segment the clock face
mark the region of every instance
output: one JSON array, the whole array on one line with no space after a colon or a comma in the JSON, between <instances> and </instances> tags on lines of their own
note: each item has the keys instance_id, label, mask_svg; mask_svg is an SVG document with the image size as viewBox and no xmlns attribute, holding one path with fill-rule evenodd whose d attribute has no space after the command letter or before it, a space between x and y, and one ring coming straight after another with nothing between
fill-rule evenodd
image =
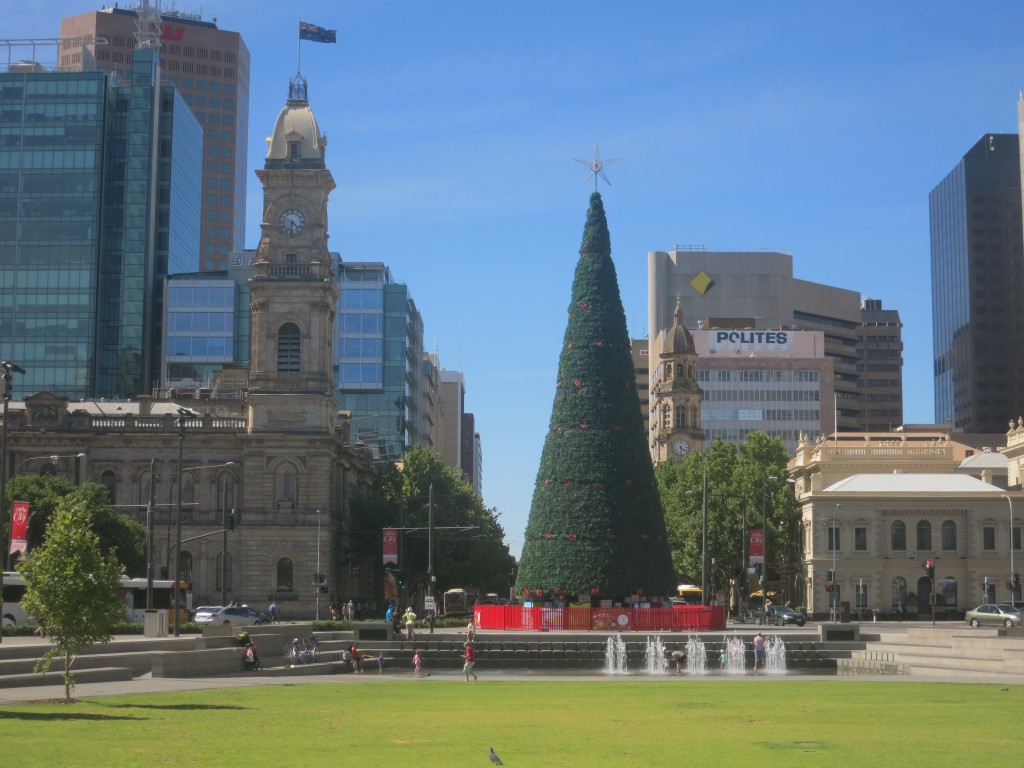
<instances>
[{"instance_id":1,"label":"clock face","mask_svg":"<svg viewBox=\"0 0 1024 768\"><path fill-rule=\"evenodd\" d=\"M679 456L683 456L687 454L690 448L689 444L683 440L679 440L674 443L673 448L675 454Z\"/></svg>"},{"instance_id":2,"label":"clock face","mask_svg":"<svg viewBox=\"0 0 1024 768\"><path fill-rule=\"evenodd\" d=\"M285 234L292 235L299 233L305 227L305 218L302 212L298 209L290 208L283 212L280 217L279 222L280 228Z\"/></svg>"}]
</instances>

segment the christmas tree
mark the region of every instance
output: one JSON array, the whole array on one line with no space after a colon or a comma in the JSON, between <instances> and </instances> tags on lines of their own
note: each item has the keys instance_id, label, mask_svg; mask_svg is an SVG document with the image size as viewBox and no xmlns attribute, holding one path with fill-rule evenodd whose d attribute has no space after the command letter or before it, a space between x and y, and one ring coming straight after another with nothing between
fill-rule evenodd
<instances>
[{"instance_id":1,"label":"christmas tree","mask_svg":"<svg viewBox=\"0 0 1024 768\"><path fill-rule=\"evenodd\" d=\"M627 329L601 196L596 192L591 195L579 260L575 273L551 419L542 453L517 580L517 592L531 598L586 595L615 599L631 595L665 596L673 591L674 577L665 524L640 408Z\"/></svg>"}]
</instances>

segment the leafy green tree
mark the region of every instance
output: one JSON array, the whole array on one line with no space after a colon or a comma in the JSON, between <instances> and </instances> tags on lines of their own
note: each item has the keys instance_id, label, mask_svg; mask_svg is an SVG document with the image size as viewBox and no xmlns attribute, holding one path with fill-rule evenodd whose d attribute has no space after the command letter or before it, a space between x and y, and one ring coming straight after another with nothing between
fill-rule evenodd
<instances>
[{"instance_id":1,"label":"leafy green tree","mask_svg":"<svg viewBox=\"0 0 1024 768\"><path fill-rule=\"evenodd\" d=\"M436 579L435 595L454 587L477 587L483 592L506 593L509 575L515 562L504 542L504 533L495 510L487 507L459 472L445 465L440 457L425 447L417 446L407 451L400 468L390 464L379 471L368 499L353 502L352 556L360 551L380 558L382 529L388 527L408 529L401 534L400 563L407 589L416 592L426 592L429 555L428 529L432 486L434 536L433 569Z\"/></svg>"},{"instance_id":2,"label":"leafy green tree","mask_svg":"<svg viewBox=\"0 0 1024 768\"><path fill-rule=\"evenodd\" d=\"M8 483L6 498L29 502L31 515L28 533L28 548L30 552L42 543L59 503L66 498L81 499L93 513L92 527L99 537L101 549L105 555L115 555L125 568L127 574L138 576L145 575L145 526L108 507L108 491L102 484L86 483L76 486L63 476L30 474L17 476Z\"/></svg>"},{"instance_id":3,"label":"leafy green tree","mask_svg":"<svg viewBox=\"0 0 1024 768\"><path fill-rule=\"evenodd\" d=\"M122 566L115 556L103 557L98 535L91 528L97 511L94 498L68 495L61 500L43 545L30 553L20 569L27 587L21 604L44 627L51 640L51 646L36 666L36 671L48 672L54 657L63 657L64 663L65 702L70 702L75 681L70 669L81 650L94 643L110 641L113 625L124 618L125 606L118 596Z\"/></svg>"},{"instance_id":4,"label":"leafy green tree","mask_svg":"<svg viewBox=\"0 0 1024 768\"><path fill-rule=\"evenodd\" d=\"M610 239L601 195L595 192L591 196L560 358L556 394L539 467L516 586L519 591L533 595L588 594L614 598L635 594L662 595L671 593L675 582L662 509L655 480L637 393L628 333L610 246Z\"/></svg>"},{"instance_id":5,"label":"leafy green tree","mask_svg":"<svg viewBox=\"0 0 1024 768\"><path fill-rule=\"evenodd\" d=\"M737 591L734 597L741 598L740 585L746 585L746 578L739 578L744 564L745 540L744 531L762 527L762 518L767 518L768 535L767 574L769 581L774 579L774 567L788 560L794 554L796 509L785 475L788 455L782 442L763 433L752 433L744 444L736 445L716 440L698 454L691 454L683 463L664 462L655 469L665 513L674 563L679 571L695 583L700 583L705 504L707 511L707 564L709 588L720 589L733 582Z\"/></svg>"}]
</instances>

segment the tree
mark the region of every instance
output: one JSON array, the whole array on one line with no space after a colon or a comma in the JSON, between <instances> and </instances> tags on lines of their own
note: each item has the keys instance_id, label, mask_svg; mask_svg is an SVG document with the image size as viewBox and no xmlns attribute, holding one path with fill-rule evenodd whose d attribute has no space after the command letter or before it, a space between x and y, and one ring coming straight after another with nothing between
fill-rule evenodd
<instances>
[{"instance_id":1,"label":"tree","mask_svg":"<svg viewBox=\"0 0 1024 768\"><path fill-rule=\"evenodd\" d=\"M97 510L87 498L67 496L60 501L43 545L30 553L20 569L27 587L21 604L44 627L51 640L51 646L36 665L36 671L47 672L54 657L64 657L65 702L70 702L75 681L71 673L72 664L82 649L94 643L110 641L113 626L124 617L125 606L118 596L122 567L115 556L104 557L97 534L91 528Z\"/></svg>"},{"instance_id":2,"label":"tree","mask_svg":"<svg viewBox=\"0 0 1024 768\"><path fill-rule=\"evenodd\" d=\"M733 582L736 598L746 598L747 578L739 578L745 564L744 555L749 529L762 527L762 518L766 516L768 526L767 579L773 578L773 568L788 560L794 552L796 508L785 477L788 456L782 441L759 432L751 434L746 442L736 445L716 440L698 454L691 454L683 463L664 462L655 469L665 513L673 559L678 570L698 581L701 571L705 497L704 479L706 472L707 540L707 574L709 588L721 588Z\"/></svg>"},{"instance_id":3,"label":"tree","mask_svg":"<svg viewBox=\"0 0 1024 768\"><path fill-rule=\"evenodd\" d=\"M656 485L635 382L630 346L601 195L595 192L591 196L560 358L556 394L536 480L516 589L529 595L582 594L615 598L636 594L663 595L670 593L675 583L662 509Z\"/></svg>"},{"instance_id":4,"label":"tree","mask_svg":"<svg viewBox=\"0 0 1024 768\"><path fill-rule=\"evenodd\" d=\"M461 586L502 593L508 589L508 575L515 562L503 540L504 533L495 510L487 507L459 472L445 465L439 455L419 445L407 452L400 467L389 465L378 471L369 496L364 500L353 500L352 508L353 520L350 556L357 552L375 553L379 561L382 528L391 527L406 529L401 535L400 564L408 590L425 593L427 585L429 508L432 487L434 536L433 571L438 591Z\"/></svg>"},{"instance_id":5,"label":"tree","mask_svg":"<svg viewBox=\"0 0 1024 768\"><path fill-rule=\"evenodd\" d=\"M145 526L108 507L109 492L102 484L86 483L76 486L63 476L30 474L16 476L8 484L6 498L29 502L31 518L28 533L28 548L30 552L43 542L50 523L60 502L65 498L80 499L93 513L93 529L99 535L101 551L106 555L116 555L128 575L145 576Z\"/></svg>"}]
</instances>

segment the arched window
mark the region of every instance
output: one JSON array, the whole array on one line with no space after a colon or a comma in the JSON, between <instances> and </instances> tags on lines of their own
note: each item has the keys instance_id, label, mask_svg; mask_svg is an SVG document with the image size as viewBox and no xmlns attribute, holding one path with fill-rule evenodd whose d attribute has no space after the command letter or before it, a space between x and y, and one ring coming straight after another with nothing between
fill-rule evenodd
<instances>
[{"instance_id":1,"label":"arched window","mask_svg":"<svg viewBox=\"0 0 1024 768\"><path fill-rule=\"evenodd\" d=\"M277 561L276 574L276 591L280 592L293 591L293 564L291 559L287 558L282 558Z\"/></svg>"},{"instance_id":2,"label":"arched window","mask_svg":"<svg viewBox=\"0 0 1024 768\"><path fill-rule=\"evenodd\" d=\"M931 524L927 521L923 520L918 522L916 529L917 533L917 549L920 551L929 551L932 549Z\"/></svg>"},{"instance_id":3,"label":"arched window","mask_svg":"<svg viewBox=\"0 0 1024 768\"><path fill-rule=\"evenodd\" d=\"M178 578L187 582L192 582L193 576L193 557L191 553L187 551L182 551L179 558L178 569Z\"/></svg>"},{"instance_id":4,"label":"arched window","mask_svg":"<svg viewBox=\"0 0 1024 768\"><path fill-rule=\"evenodd\" d=\"M690 404L690 425L694 427L698 426L697 409L696 405Z\"/></svg>"},{"instance_id":5,"label":"arched window","mask_svg":"<svg viewBox=\"0 0 1024 768\"><path fill-rule=\"evenodd\" d=\"M284 323L278 331L278 351L277 374L298 374L300 370L301 348L301 341L299 328L294 323Z\"/></svg>"},{"instance_id":6,"label":"arched window","mask_svg":"<svg viewBox=\"0 0 1024 768\"><path fill-rule=\"evenodd\" d=\"M232 559L230 553L220 552L217 557L216 573L215 578L216 584L215 588L218 592L222 590L231 591L233 588L232 584L233 580L232 575Z\"/></svg>"},{"instance_id":7,"label":"arched window","mask_svg":"<svg viewBox=\"0 0 1024 768\"><path fill-rule=\"evenodd\" d=\"M899 610L906 610L907 586L906 578L897 576L892 581L891 608Z\"/></svg>"},{"instance_id":8,"label":"arched window","mask_svg":"<svg viewBox=\"0 0 1024 768\"><path fill-rule=\"evenodd\" d=\"M138 488L138 496L137 503L140 505L148 505L150 501L150 490L152 486L152 476L148 467L139 477L137 486ZM155 496L152 502L156 503Z\"/></svg>"},{"instance_id":9,"label":"arched window","mask_svg":"<svg viewBox=\"0 0 1024 768\"><path fill-rule=\"evenodd\" d=\"M116 499L116 489L117 485L116 474L113 470L108 469L102 472L100 478L100 482L107 490L109 503L114 503Z\"/></svg>"},{"instance_id":10,"label":"arched window","mask_svg":"<svg viewBox=\"0 0 1024 768\"><path fill-rule=\"evenodd\" d=\"M675 427L682 428L686 426L686 408L684 405L680 405L675 408Z\"/></svg>"},{"instance_id":11,"label":"arched window","mask_svg":"<svg viewBox=\"0 0 1024 768\"><path fill-rule=\"evenodd\" d=\"M956 607L958 599L957 580L951 577L947 577L939 580L937 587L937 595L942 597L946 607Z\"/></svg>"},{"instance_id":12,"label":"arched window","mask_svg":"<svg viewBox=\"0 0 1024 768\"><path fill-rule=\"evenodd\" d=\"M948 520L943 522L941 528L942 550L957 550L957 531L955 522Z\"/></svg>"},{"instance_id":13,"label":"arched window","mask_svg":"<svg viewBox=\"0 0 1024 768\"><path fill-rule=\"evenodd\" d=\"M296 476L294 471L290 468L286 468L279 473L278 480L278 500L282 502L294 503L296 496Z\"/></svg>"},{"instance_id":14,"label":"arched window","mask_svg":"<svg viewBox=\"0 0 1024 768\"><path fill-rule=\"evenodd\" d=\"M891 524L891 549L895 551L906 551L906 526L903 521L897 520ZM905 582L904 587L905 590Z\"/></svg>"}]
</instances>

